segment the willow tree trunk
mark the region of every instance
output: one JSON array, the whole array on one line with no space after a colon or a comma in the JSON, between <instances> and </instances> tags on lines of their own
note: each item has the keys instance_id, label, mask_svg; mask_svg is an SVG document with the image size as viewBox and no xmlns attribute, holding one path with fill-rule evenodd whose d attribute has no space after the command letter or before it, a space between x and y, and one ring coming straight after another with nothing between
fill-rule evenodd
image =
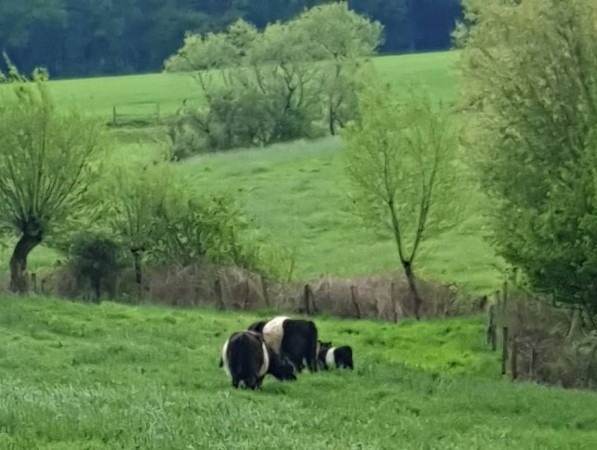
<instances>
[{"instance_id":1,"label":"willow tree trunk","mask_svg":"<svg viewBox=\"0 0 597 450\"><path fill-rule=\"evenodd\" d=\"M23 234L16 245L10 260L10 290L14 293L24 294L28 293L28 281L26 276L27 260L29 254L35 247L41 243L42 239L40 235L33 235Z\"/></svg>"},{"instance_id":2,"label":"willow tree trunk","mask_svg":"<svg viewBox=\"0 0 597 450\"><path fill-rule=\"evenodd\" d=\"M417 320L420 320L420 309L422 301L417 288L414 273L412 269L412 265L410 261L403 261L402 263L405 274L413 302L414 309L414 313Z\"/></svg>"}]
</instances>

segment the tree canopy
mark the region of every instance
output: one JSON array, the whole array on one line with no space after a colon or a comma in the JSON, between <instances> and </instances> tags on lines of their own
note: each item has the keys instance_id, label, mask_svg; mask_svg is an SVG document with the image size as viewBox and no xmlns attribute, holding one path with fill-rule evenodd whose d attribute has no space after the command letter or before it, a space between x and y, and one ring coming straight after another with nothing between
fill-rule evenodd
<instances>
[{"instance_id":1,"label":"tree canopy","mask_svg":"<svg viewBox=\"0 0 597 450\"><path fill-rule=\"evenodd\" d=\"M457 143L454 125L445 111L438 111L426 97L415 93L400 102L390 87L375 80L375 76L368 75L367 80L368 86L359 94L359 119L349 124L342 134L347 162L347 169L353 188L352 195L355 213L361 217L368 229L378 231L394 240L396 245L398 261L404 270L413 296L415 314L418 318L422 300L419 296L414 277L414 266L422 241L447 227L455 225L461 217L461 199L458 192Z\"/></svg>"},{"instance_id":2,"label":"tree canopy","mask_svg":"<svg viewBox=\"0 0 597 450\"><path fill-rule=\"evenodd\" d=\"M467 133L464 137L470 159L475 162L483 188L490 200L492 239L496 249L511 264L521 269L534 290L546 293L560 301L584 305L597 314L597 261L595 257L597 242L597 177L595 170L597 159L597 81L597 4L589 0L526 0L520 3L490 0L468 2L469 27L461 29L459 35L464 46L461 76Z\"/></svg>"},{"instance_id":3,"label":"tree canopy","mask_svg":"<svg viewBox=\"0 0 597 450\"><path fill-rule=\"evenodd\" d=\"M356 115L356 86L353 74L378 49L383 31L380 23L371 21L349 9L346 4L337 3L317 6L288 21L269 24L262 32L240 18L223 32L187 35L183 46L166 61L166 70L174 72L194 72L205 103L198 106L189 105L182 109L171 130L176 159L183 158L195 152L270 144L276 142L319 136L327 132L334 134Z\"/></svg>"},{"instance_id":4,"label":"tree canopy","mask_svg":"<svg viewBox=\"0 0 597 450\"><path fill-rule=\"evenodd\" d=\"M186 32L203 33L210 31L220 31L241 17L261 29L271 22L288 20L307 9L330 0L262 0L258 1L236 0L208 0L199 2L191 0L3 0L0 4L0 48L5 50L21 70L31 71L35 66L45 66L53 77L127 73L159 70L165 58L179 48ZM348 6L356 11L382 23L387 31L382 52L396 52L446 49L450 44L450 34L461 9L459 0L348 0Z\"/></svg>"},{"instance_id":5,"label":"tree canopy","mask_svg":"<svg viewBox=\"0 0 597 450\"><path fill-rule=\"evenodd\" d=\"M11 290L25 293L27 287L24 275L29 253L59 227L87 212L95 206L87 195L88 189L98 173L100 158L105 147L103 124L87 118L74 111L66 114L56 111L44 80L38 76L33 82L21 79L2 92L0 100L0 231L17 235L19 239L10 260L11 276Z\"/></svg>"}]
</instances>

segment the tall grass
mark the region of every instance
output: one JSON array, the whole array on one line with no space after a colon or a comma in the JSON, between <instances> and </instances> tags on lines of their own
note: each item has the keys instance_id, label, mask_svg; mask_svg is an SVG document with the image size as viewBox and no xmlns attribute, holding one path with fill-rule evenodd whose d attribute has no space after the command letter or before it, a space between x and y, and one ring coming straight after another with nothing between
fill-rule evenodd
<instances>
[{"instance_id":1,"label":"tall grass","mask_svg":"<svg viewBox=\"0 0 597 450\"><path fill-rule=\"evenodd\" d=\"M353 346L356 368L354 372L335 371L301 375L296 383L281 383L268 376L261 392L234 391L218 363L221 346L231 331L242 329L262 315L219 313L205 310L177 311L153 307L126 307L110 303L94 306L44 299L1 298L0 307L0 448L35 449L130 448L163 449L200 448L431 449L592 448L597 438L596 394L556 390L526 384L514 385L498 379L498 357L486 349L482 341L483 322L480 318L389 325L366 321L315 319L323 339Z\"/></svg>"}]
</instances>

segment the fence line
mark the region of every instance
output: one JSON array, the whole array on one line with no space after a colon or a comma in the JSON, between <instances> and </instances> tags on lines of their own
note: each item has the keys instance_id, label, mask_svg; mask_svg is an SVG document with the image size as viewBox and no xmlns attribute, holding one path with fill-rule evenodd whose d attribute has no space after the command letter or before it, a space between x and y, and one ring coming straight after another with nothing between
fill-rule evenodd
<instances>
[{"instance_id":1,"label":"fence line","mask_svg":"<svg viewBox=\"0 0 597 450\"><path fill-rule=\"evenodd\" d=\"M159 122L161 118L161 106L159 102L138 102L140 103L135 103L119 105L113 105L112 110L112 119L111 124L115 126L128 122L135 121L131 118L136 118L136 120L147 120ZM143 106L145 105L153 105L154 107L152 113L141 113L121 112L125 109L131 109L139 106ZM128 120L121 120L128 118Z\"/></svg>"}]
</instances>

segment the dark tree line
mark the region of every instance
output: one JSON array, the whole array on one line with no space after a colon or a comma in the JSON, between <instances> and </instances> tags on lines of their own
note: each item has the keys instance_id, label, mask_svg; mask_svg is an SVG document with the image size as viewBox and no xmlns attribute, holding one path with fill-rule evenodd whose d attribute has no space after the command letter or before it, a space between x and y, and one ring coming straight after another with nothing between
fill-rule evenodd
<instances>
[{"instance_id":1,"label":"dark tree line","mask_svg":"<svg viewBox=\"0 0 597 450\"><path fill-rule=\"evenodd\" d=\"M6 51L13 62L24 71L30 71L36 66L45 66L53 77L83 76L98 74L117 74L161 70L164 60L181 46L185 32L219 31L237 19L243 18L261 28L269 22L288 19L305 9L330 0L77 0L1 0L0 5L0 49ZM444 49L450 46L450 33L461 12L460 0L348 0L349 7L380 22L385 26L385 42L381 50L386 53Z\"/></svg>"}]
</instances>

